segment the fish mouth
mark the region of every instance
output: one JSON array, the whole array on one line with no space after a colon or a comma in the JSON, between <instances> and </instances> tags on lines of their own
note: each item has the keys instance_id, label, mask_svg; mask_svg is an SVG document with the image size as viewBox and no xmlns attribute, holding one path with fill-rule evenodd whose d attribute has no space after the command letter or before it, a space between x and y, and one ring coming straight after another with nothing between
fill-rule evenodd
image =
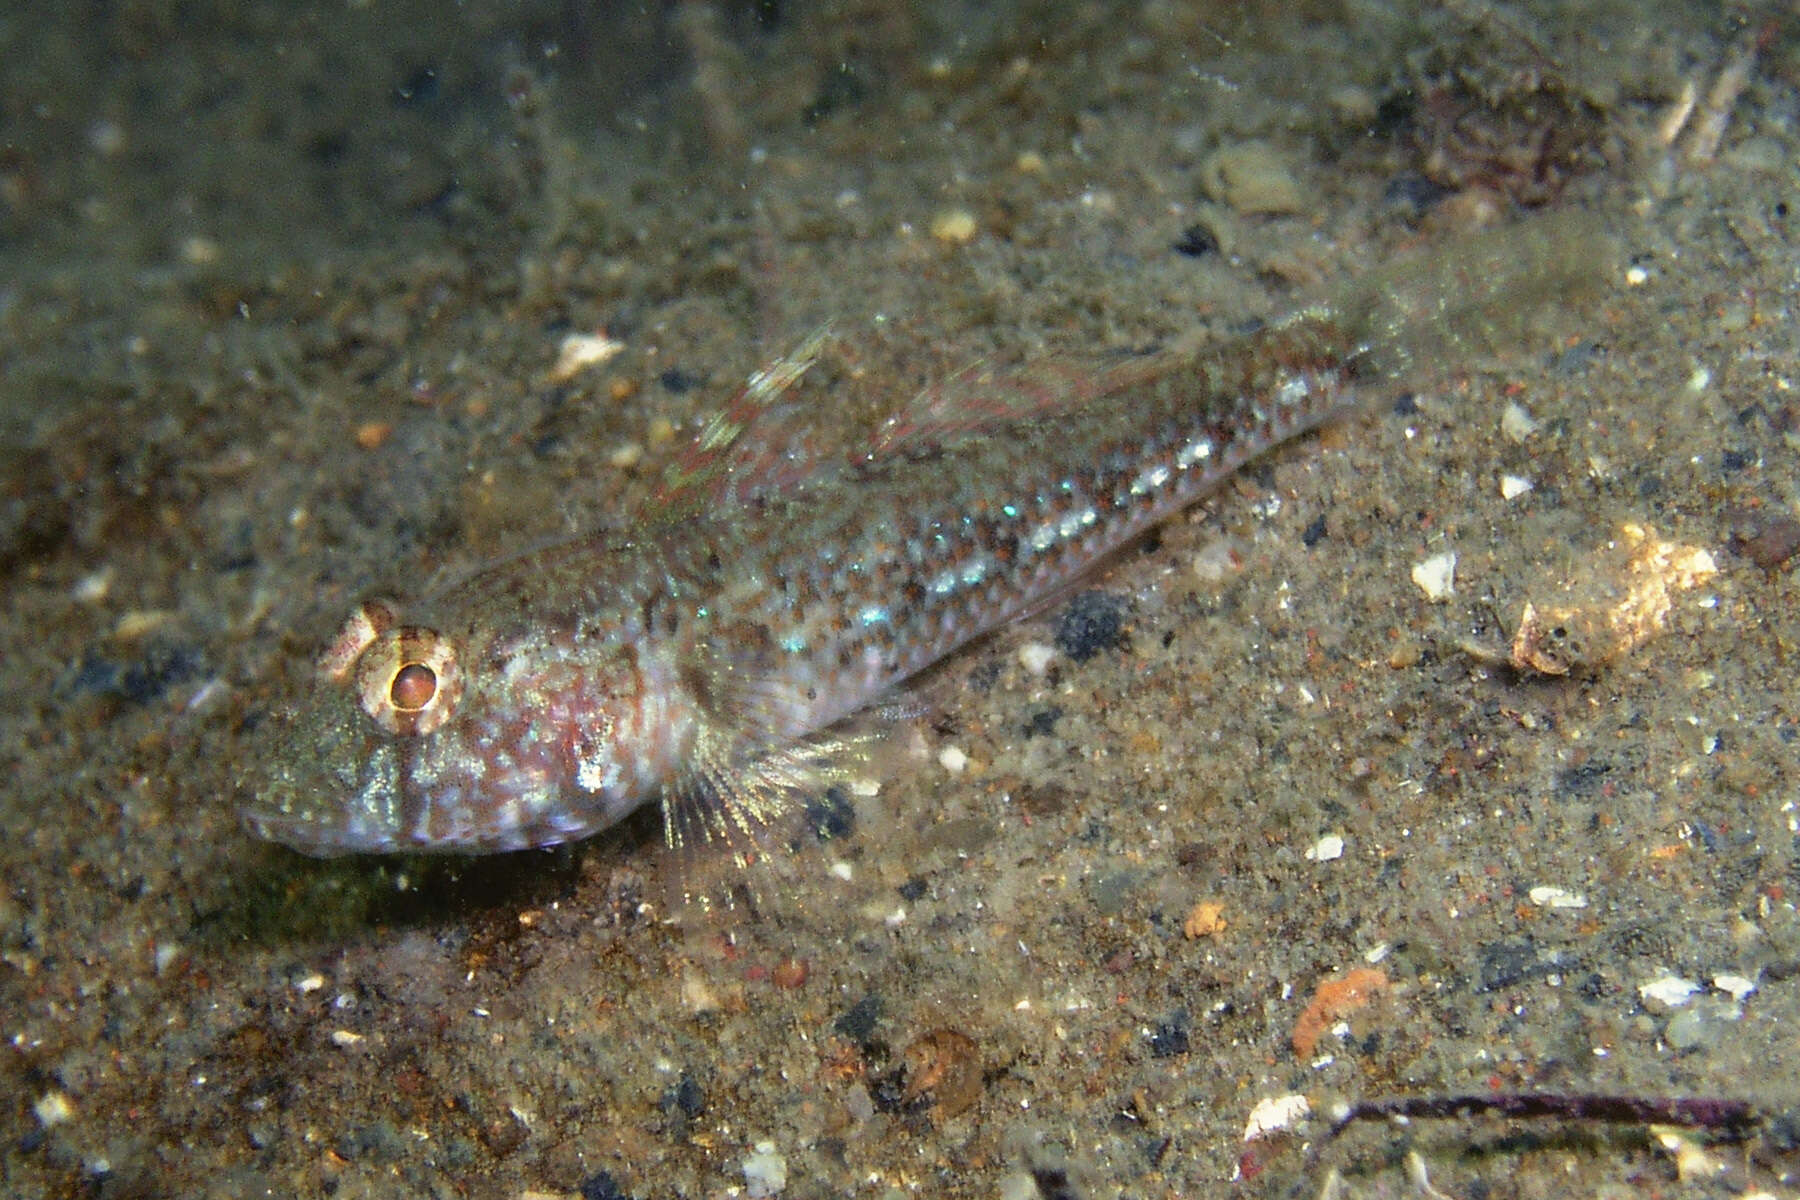
<instances>
[{"instance_id":1,"label":"fish mouth","mask_svg":"<svg viewBox=\"0 0 1800 1200\"><path fill-rule=\"evenodd\" d=\"M400 758L394 743L368 728L362 714L333 697L275 713L258 733L255 757L238 779L239 813L243 827L252 835L315 857L406 850L395 800Z\"/></svg>"}]
</instances>

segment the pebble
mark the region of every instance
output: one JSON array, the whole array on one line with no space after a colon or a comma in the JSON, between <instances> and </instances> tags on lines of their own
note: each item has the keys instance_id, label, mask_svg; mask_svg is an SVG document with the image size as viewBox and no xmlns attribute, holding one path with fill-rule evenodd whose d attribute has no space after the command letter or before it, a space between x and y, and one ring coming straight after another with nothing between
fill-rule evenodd
<instances>
[{"instance_id":1,"label":"pebble","mask_svg":"<svg viewBox=\"0 0 1800 1200\"><path fill-rule=\"evenodd\" d=\"M1054 658L1056 651L1053 646L1040 642L1030 642L1019 648L1018 659L1022 667L1030 674L1040 677L1046 673L1051 662Z\"/></svg>"},{"instance_id":2,"label":"pebble","mask_svg":"<svg viewBox=\"0 0 1800 1200\"><path fill-rule=\"evenodd\" d=\"M548 380L553 383L566 383L588 368L610 361L625 349L625 344L600 333L588 334L570 333L559 343L557 359L548 372Z\"/></svg>"},{"instance_id":3,"label":"pebble","mask_svg":"<svg viewBox=\"0 0 1800 1200\"><path fill-rule=\"evenodd\" d=\"M1778 514L1759 516L1745 523L1747 527L1733 534L1732 546L1764 570L1774 570L1800 551L1800 522L1785 514Z\"/></svg>"},{"instance_id":4,"label":"pebble","mask_svg":"<svg viewBox=\"0 0 1800 1200\"><path fill-rule=\"evenodd\" d=\"M1293 1093L1275 1097L1266 1097L1255 1104L1247 1120L1243 1138L1246 1142L1256 1140L1290 1127L1295 1123L1308 1117L1311 1112L1310 1103L1304 1094Z\"/></svg>"},{"instance_id":5,"label":"pebble","mask_svg":"<svg viewBox=\"0 0 1800 1200\"><path fill-rule=\"evenodd\" d=\"M1678 1051L1689 1051L1707 1047L1717 1043L1725 1024L1737 1020L1739 1016L1735 1003L1719 998L1709 998L1681 1010L1669 1021L1664 1037L1669 1046Z\"/></svg>"},{"instance_id":6,"label":"pebble","mask_svg":"<svg viewBox=\"0 0 1800 1200\"><path fill-rule=\"evenodd\" d=\"M1557 886L1539 886L1529 889L1528 896L1532 903L1539 907L1558 909L1584 909L1589 904L1586 897Z\"/></svg>"},{"instance_id":7,"label":"pebble","mask_svg":"<svg viewBox=\"0 0 1800 1200\"><path fill-rule=\"evenodd\" d=\"M1712 982L1714 988L1731 996L1733 1000L1742 1003L1748 996L1756 991L1758 986L1755 980L1734 974L1720 974L1715 976Z\"/></svg>"},{"instance_id":8,"label":"pebble","mask_svg":"<svg viewBox=\"0 0 1800 1200\"><path fill-rule=\"evenodd\" d=\"M1122 598L1103 591L1089 591L1075 595L1059 617L1054 634L1055 645L1075 663L1085 662L1104 650L1123 648L1129 642L1125 632L1126 604Z\"/></svg>"},{"instance_id":9,"label":"pebble","mask_svg":"<svg viewBox=\"0 0 1800 1200\"><path fill-rule=\"evenodd\" d=\"M1499 488L1502 499L1513 500L1532 491L1534 486L1531 480L1515 475L1505 474L1500 477Z\"/></svg>"},{"instance_id":10,"label":"pebble","mask_svg":"<svg viewBox=\"0 0 1800 1200\"><path fill-rule=\"evenodd\" d=\"M1417 665L1421 661L1424 649L1418 640L1406 635L1402 634L1390 651L1387 661L1389 668L1397 670L1407 669Z\"/></svg>"},{"instance_id":11,"label":"pebble","mask_svg":"<svg viewBox=\"0 0 1800 1200\"><path fill-rule=\"evenodd\" d=\"M775 1144L769 1141L760 1141L754 1145L753 1152L743 1160L742 1167L748 1195L754 1198L770 1197L779 1194L786 1186L788 1178L785 1158L777 1152Z\"/></svg>"},{"instance_id":12,"label":"pebble","mask_svg":"<svg viewBox=\"0 0 1800 1200\"><path fill-rule=\"evenodd\" d=\"M1249 141L1220 147L1203 161L1200 168L1201 185L1207 196L1242 214L1278 215L1299 213L1304 209L1303 195L1284 154L1268 142Z\"/></svg>"},{"instance_id":13,"label":"pebble","mask_svg":"<svg viewBox=\"0 0 1800 1200\"><path fill-rule=\"evenodd\" d=\"M1454 574L1458 556L1452 551L1447 551L1417 562L1411 570L1411 578L1431 602L1442 602L1454 594Z\"/></svg>"},{"instance_id":14,"label":"pebble","mask_svg":"<svg viewBox=\"0 0 1800 1200\"><path fill-rule=\"evenodd\" d=\"M375 450L385 443L394 431L393 422L378 420L371 420L357 425L353 432L353 439L360 448L366 450Z\"/></svg>"},{"instance_id":15,"label":"pebble","mask_svg":"<svg viewBox=\"0 0 1800 1200\"><path fill-rule=\"evenodd\" d=\"M901 1053L906 1069L905 1099L929 1097L933 1116L939 1120L954 1116L970 1108L979 1098L983 1083L982 1063L978 1045L974 1040L958 1030L939 1027L913 1040Z\"/></svg>"},{"instance_id":16,"label":"pebble","mask_svg":"<svg viewBox=\"0 0 1800 1200\"><path fill-rule=\"evenodd\" d=\"M1193 573L1203 584L1221 584L1241 566L1235 548L1227 538L1218 538L1199 551L1192 560Z\"/></svg>"},{"instance_id":17,"label":"pebble","mask_svg":"<svg viewBox=\"0 0 1800 1200\"><path fill-rule=\"evenodd\" d=\"M1659 1003L1667 1007L1674 1008L1686 1005L1700 989L1698 984L1686 979L1672 975L1667 975L1640 985L1637 990L1642 999Z\"/></svg>"},{"instance_id":18,"label":"pebble","mask_svg":"<svg viewBox=\"0 0 1800 1200\"><path fill-rule=\"evenodd\" d=\"M1305 857L1308 861L1321 862L1333 861L1343 856L1345 849L1345 840L1339 835L1325 835L1317 840L1305 853Z\"/></svg>"},{"instance_id":19,"label":"pebble","mask_svg":"<svg viewBox=\"0 0 1800 1200\"><path fill-rule=\"evenodd\" d=\"M1503 411L1501 421L1501 432L1513 442L1523 442L1537 432L1540 425L1523 406L1515 402L1509 402Z\"/></svg>"},{"instance_id":20,"label":"pebble","mask_svg":"<svg viewBox=\"0 0 1800 1200\"><path fill-rule=\"evenodd\" d=\"M40 1098L33 1106L33 1113L42 1126L51 1127L65 1123L74 1117L74 1107L66 1094L60 1091L50 1091Z\"/></svg>"},{"instance_id":21,"label":"pebble","mask_svg":"<svg viewBox=\"0 0 1800 1200\"><path fill-rule=\"evenodd\" d=\"M978 221L973 213L965 209L955 208L942 210L933 216L929 224L930 235L938 241L952 245L964 245L972 241L979 231Z\"/></svg>"},{"instance_id":22,"label":"pebble","mask_svg":"<svg viewBox=\"0 0 1800 1200\"><path fill-rule=\"evenodd\" d=\"M96 604L106 600L115 573L113 567L107 566L84 575L71 590L72 597L78 602Z\"/></svg>"},{"instance_id":23,"label":"pebble","mask_svg":"<svg viewBox=\"0 0 1800 1200\"><path fill-rule=\"evenodd\" d=\"M1206 936L1215 936L1224 932L1228 925L1223 915L1224 905L1218 901L1199 901L1193 906L1183 923L1183 934L1190 940Z\"/></svg>"}]
</instances>

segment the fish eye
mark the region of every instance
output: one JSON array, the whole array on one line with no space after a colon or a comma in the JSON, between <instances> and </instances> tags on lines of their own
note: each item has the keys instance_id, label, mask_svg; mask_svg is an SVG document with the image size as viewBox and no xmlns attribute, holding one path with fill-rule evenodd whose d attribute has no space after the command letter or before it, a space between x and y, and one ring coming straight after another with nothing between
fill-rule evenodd
<instances>
[{"instance_id":1,"label":"fish eye","mask_svg":"<svg viewBox=\"0 0 1800 1200\"><path fill-rule=\"evenodd\" d=\"M317 664L323 679L350 687L365 714L386 732L404 736L425 735L442 726L452 715L463 689L455 642L429 628L400 624L395 607L384 601L370 601L357 608Z\"/></svg>"},{"instance_id":2,"label":"fish eye","mask_svg":"<svg viewBox=\"0 0 1800 1200\"><path fill-rule=\"evenodd\" d=\"M375 637L362 651L356 666L355 689L363 711L383 730L406 737L427 734L442 726L453 713L463 688L454 642L433 630L416 626L400 626Z\"/></svg>"},{"instance_id":3,"label":"fish eye","mask_svg":"<svg viewBox=\"0 0 1800 1200\"><path fill-rule=\"evenodd\" d=\"M436 695L438 684L436 672L427 664L417 661L405 663L394 673L389 690L389 698L394 708L400 712L418 712L424 709Z\"/></svg>"}]
</instances>

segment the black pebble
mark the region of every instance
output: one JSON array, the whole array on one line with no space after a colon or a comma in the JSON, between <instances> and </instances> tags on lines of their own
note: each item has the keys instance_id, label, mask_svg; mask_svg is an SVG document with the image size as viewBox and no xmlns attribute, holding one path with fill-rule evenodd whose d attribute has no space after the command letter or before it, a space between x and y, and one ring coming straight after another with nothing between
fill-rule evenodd
<instances>
[{"instance_id":1,"label":"black pebble","mask_svg":"<svg viewBox=\"0 0 1800 1200\"><path fill-rule=\"evenodd\" d=\"M1056 646L1074 662L1084 662L1104 649L1124 648L1128 641L1124 631L1125 601L1120 597L1101 591L1088 591L1074 597L1059 619L1054 637Z\"/></svg>"},{"instance_id":2,"label":"black pebble","mask_svg":"<svg viewBox=\"0 0 1800 1200\"><path fill-rule=\"evenodd\" d=\"M631 1200L608 1171L601 1171L579 1182L578 1191L582 1200Z\"/></svg>"}]
</instances>

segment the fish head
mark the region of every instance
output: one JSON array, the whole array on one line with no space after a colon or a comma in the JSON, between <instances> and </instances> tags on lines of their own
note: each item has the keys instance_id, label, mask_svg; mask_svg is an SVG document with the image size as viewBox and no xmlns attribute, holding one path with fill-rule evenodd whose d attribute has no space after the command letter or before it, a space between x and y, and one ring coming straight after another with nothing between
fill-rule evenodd
<instances>
[{"instance_id":1,"label":"fish head","mask_svg":"<svg viewBox=\"0 0 1800 1200\"><path fill-rule=\"evenodd\" d=\"M244 778L243 820L250 833L314 856L396 852L486 853L548 846L576 839L615 823L655 793L613 737L618 713L634 707L635 673L623 655L609 671L604 657L574 664L566 650L538 637L473 636L469 631L406 623L392 603L376 600L361 604L322 655L303 692L258 730L261 752Z\"/></svg>"}]
</instances>

